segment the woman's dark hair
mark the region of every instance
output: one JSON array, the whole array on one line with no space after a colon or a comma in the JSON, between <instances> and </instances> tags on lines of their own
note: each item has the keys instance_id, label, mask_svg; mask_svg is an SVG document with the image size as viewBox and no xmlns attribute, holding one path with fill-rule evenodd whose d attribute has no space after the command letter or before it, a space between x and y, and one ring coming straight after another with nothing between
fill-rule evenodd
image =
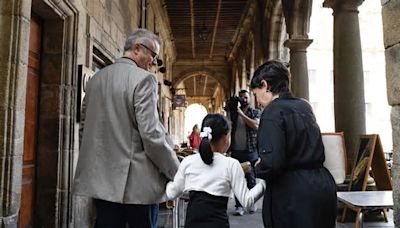
<instances>
[{"instance_id":1,"label":"woman's dark hair","mask_svg":"<svg viewBox=\"0 0 400 228\"><path fill-rule=\"evenodd\" d=\"M266 81L270 87L268 90L275 94L283 92L289 92L289 73L288 69L284 63L279 60L269 60L257 68L257 70L255 71L251 80L250 87L251 89L258 88L263 88L262 80Z\"/></svg>"},{"instance_id":2,"label":"woman's dark hair","mask_svg":"<svg viewBox=\"0 0 400 228\"><path fill-rule=\"evenodd\" d=\"M219 141L224 135L228 134L231 130L231 125L227 118L220 114L216 113L212 113L207 115L205 115L207 116L203 119L201 131L205 132L204 128L208 127L211 128L211 140L209 140L208 135L202 136L201 143L200 142L199 152L202 159L205 164L210 165L213 161L213 152L211 149L210 143L214 143Z\"/></svg>"}]
</instances>

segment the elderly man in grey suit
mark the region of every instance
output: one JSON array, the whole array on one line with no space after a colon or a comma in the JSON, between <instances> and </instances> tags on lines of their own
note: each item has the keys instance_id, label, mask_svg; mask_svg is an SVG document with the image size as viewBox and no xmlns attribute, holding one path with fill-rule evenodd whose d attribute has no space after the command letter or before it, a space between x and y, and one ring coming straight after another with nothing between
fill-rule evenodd
<instances>
[{"instance_id":1,"label":"elderly man in grey suit","mask_svg":"<svg viewBox=\"0 0 400 228\"><path fill-rule=\"evenodd\" d=\"M127 38L124 48L124 56L111 65L106 67L94 75L88 83L83 105L81 125L82 132L80 150L74 183L74 190L76 194L90 197L94 199L97 213L96 227L119 228L131 227L143 228L155 226L151 221L151 211L153 206L163 201L162 197L164 193L167 180L172 180L177 170L179 162L174 151L172 142L159 119L157 108L157 80L155 75L150 72L151 67L156 64L160 46L160 39L153 33L144 29L139 29Z\"/></svg>"}]
</instances>

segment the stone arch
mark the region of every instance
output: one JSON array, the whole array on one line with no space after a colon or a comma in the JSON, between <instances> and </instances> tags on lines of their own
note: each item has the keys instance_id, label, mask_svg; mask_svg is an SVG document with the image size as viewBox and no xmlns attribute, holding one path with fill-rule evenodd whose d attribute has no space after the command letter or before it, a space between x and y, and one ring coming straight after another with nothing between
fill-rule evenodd
<instances>
[{"instance_id":1,"label":"stone arch","mask_svg":"<svg viewBox=\"0 0 400 228\"><path fill-rule=\"evenodd\" d=\"M251 30L249 34L247 47L246 62L246 69L247 83L250 80L255 70L255 44L255 38L253 30Z\"/></svg>"},{"instance_id":2,"label":"stone arch","mask_svg":"<svg viewBox=\"0 0 400 228\"><path fill-rule=\"evenodd\" d=\"M237 78L239 77L237 77L239 69L238 62L237 64L236 58L233 62L232 60L232 79L230 83L230 87L232 88L230 94L230 95L234 95L235 94L237 89L236 88Z\"/></svg>"},{"instance_id":3,"label":"stone arch","mask_svg":"<svg viewBox=\"0 0 400 228\"><path fill-rule=\"evenodd\" d=\"M243 67L243 63L242 59L236 59L235 62L236 69L235 74L233 77L234 93L233 95L240 91L241 84L240 83L242 76Z\"/></svg>"},{"instance_id":4,"label":"stone arch","mask_svg":"<svg viewBox=\"0 0 400 228\"><path fill-rule=\"evenodd\" d=\"M196 124L198 125L199 129L201 128L202 121L206 115L211 111L207 109L207 104L201 102L197 102L197 103L190 104L184 111L184 116L187 117L191 117L189 118L185 118L184 125L185 131L184 129L185 137L188 132L190 134L195 123Z\"/></svg>"},{"instance_id":5,"label":"stone arch","mask_svg":"<svg viewBox=\"0 0 400 228\"><path fill-rule=\"evenodd\" d=\"M197 67L184 70L175 77L172 82L173 87L177 87L180 83L189 78L199 74L206 75L213 78L214 79L220 84L223 89L225 96L229 95L229 84L230 84L226 77L218 73L214 70L210 68L201 66L203 67Z\"/></svg>"},{"instance_id":6,"label":"stone arch","mask_svg":"<svg viewBox=\"0 0 400 228\"><path fill-rule=\"evenodd\" d=\"M283 28L285 26L282 6L282 2L279 0L273 2L271 8L267 7L265 9L265 17L267 21L268 19L269 26L266 27L268 28L265 32L264 30L264 34L267 34L268 39L267 54L267 59L278 58L280 54L279 54L282 47L281 46L282 32L285 32ZM266 14L268 13L269 15Z\"/></svg>"}]
</instances>

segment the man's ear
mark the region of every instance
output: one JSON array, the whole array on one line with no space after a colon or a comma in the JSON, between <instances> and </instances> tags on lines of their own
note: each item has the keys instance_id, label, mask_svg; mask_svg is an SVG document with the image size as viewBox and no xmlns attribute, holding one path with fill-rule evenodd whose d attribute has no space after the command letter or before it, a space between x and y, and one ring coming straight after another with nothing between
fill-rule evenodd
<instances>
[{"instance_id":1,"label":"man's ear","mask_svg":"<svg viewBox=\"0 0 400 228\"><path fill-rule=\"evenodd\" d=\"M134 44L132 48L132 50L131 50L134 55L138 55L140 51L140 49L139 44Z\"/></svg>"}]
</instances>

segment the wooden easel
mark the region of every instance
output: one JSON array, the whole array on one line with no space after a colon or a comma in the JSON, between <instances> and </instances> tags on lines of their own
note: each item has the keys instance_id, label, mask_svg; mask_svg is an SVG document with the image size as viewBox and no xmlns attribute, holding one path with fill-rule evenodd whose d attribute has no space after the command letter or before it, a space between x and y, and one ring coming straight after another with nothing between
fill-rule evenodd
<instances>
[{"instance_id":1,"label":"wooden easel","mask_svg":"<svg viewBox=\"0 0 400 228\"><path fill-rule=\"evenodd\" d=\"M366 191L369 174L370 169L372 171L372 175L375 181L376 190L392 190L392 183L389 171L387 165L382 146L379 135L377 134L372 134L370 135L361 135L359 140L353 165L353 168L349 185L348 191ZM342 216L341 222L344 222L347 214L347 208L345 205ZM384 211L385 222L387 220L386 210ZM361 211L357 210L357 217L360 212ZM358 227L359 224L355 223L355 227Z\"/></svg>"}]
</instances>

